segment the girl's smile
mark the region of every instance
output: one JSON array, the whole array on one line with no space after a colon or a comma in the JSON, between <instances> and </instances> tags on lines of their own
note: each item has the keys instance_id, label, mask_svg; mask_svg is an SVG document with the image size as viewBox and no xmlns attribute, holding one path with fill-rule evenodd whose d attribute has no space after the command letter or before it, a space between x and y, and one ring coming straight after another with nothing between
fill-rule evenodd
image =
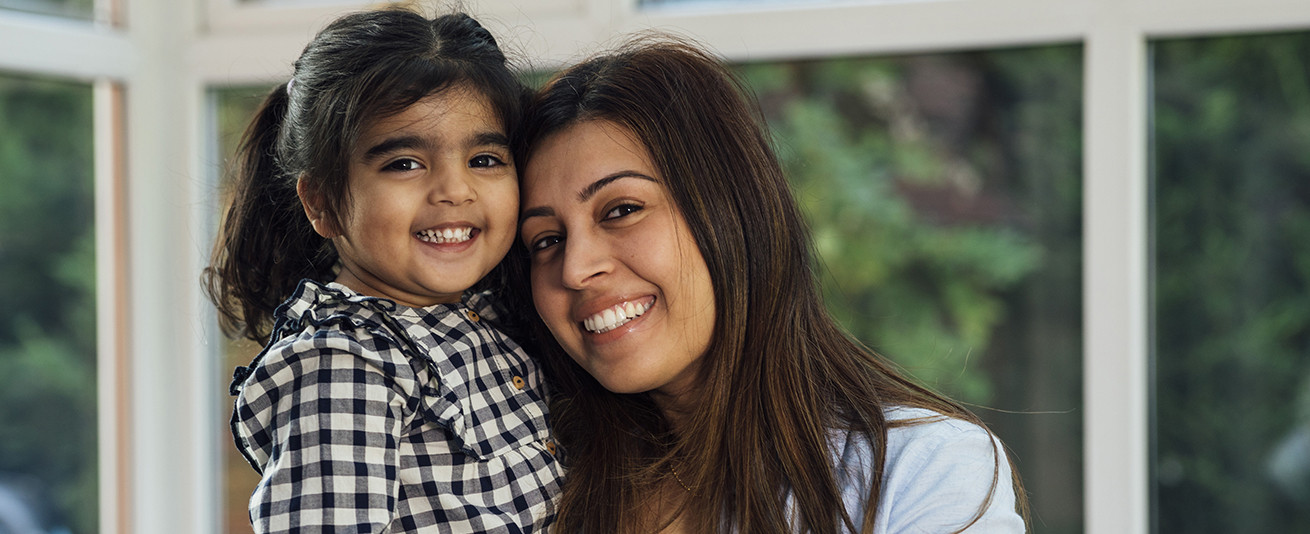
<instances>
[{"instance_id":1,"label":"girl's smile","mask_svg":"<svg viewBox=\"0 0 1310 534\"><path fill-rule=\"evenodd\" d=\"M479 231L471 227L458 227L434 228L420 231L415 234L419 240L436 245L453 245L466 243L472 239Z\"/></svg>"}]
</instances>

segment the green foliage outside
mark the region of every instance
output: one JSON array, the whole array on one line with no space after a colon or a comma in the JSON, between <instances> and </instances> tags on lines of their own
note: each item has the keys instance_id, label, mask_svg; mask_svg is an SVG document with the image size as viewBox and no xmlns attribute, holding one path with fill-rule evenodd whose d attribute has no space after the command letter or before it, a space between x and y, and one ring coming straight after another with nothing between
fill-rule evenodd
<instances>
[{"instance_id":1,"label":"green foliage outside","mask_svg":"<svg viewBox=\"0 0 1310 534\"><path fill-rule=\"evenodd\" d=\"M1157 459L1154 472L1159 532L1310 532L1310 33L1164 41L1152 46L1155 81L1153 128L1155 192Z\"/></svg>"},{"instance_id":2,"label":"green foliage outside","mask_svg":"<svg viewBox=\"0 0 1310 534\"><path fill-rule=\"evenodd\" d=\"M7 305L0 317L0 484L17 493L39 515L36 519L49 529L63 528L76 534L97 532L97 451L94 214L91 91L89 86L0 76L0 293Z\"/></svg>"},{"instance_id":3,"label":"green foliage outside","mask_svg":"<svg viewBox=\"0 0 1310 534\"><path fill-rule=\"evenodd\" d=\"M1065 46L898 58L850 59L743 65L740 72L759 97L785 167L812 227L822 270L819 274L830 309L854 336L895 361L920 382L970 404L1009 444L1032 497L1035 532L1081 532L1081 194L1081 48Z\"/></svg>"}]
</instances>

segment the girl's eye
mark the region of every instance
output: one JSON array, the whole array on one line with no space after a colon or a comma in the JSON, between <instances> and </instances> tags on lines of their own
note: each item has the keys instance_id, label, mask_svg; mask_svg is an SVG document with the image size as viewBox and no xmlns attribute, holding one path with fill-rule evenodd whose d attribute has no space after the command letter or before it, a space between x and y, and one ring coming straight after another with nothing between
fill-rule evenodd
<instances>
[{"instance_id":1,"label":"girl's eye","mask_svg":"<svg viewBox=\"0 0 1310 534\"><path fill-rule=\"evenodd\" d=\"M641 205L627 203L616 206L605 214L602 220L608 220L621 218L631 214L643 210Z\"/></svg>"},{"instance_id":2,"label":"girl's eye","mask_svg":"<svg viewBox=\"0 0 1310 534\"><path fill-rule=\"evenodd\" d=\"M492 167L502 165L505 163L499 158L493 155L483 154L474 157L469 163L470 167Z\"/></svg>"},{"instance_id":3,"label":"girl's eye","mask_svg":"<svg viewBox=\"0 0 1310 534\"><path fill-rule=\"evenodd\" d=\"M529 248L531 253L535 253L549 248L563 241L562 236L554 235L549 235L540 238L530 243Z\"/></svg>"},{"instance_id":4,"label":"girl's eye","mask_svg":"<svg viewBox=\"0 0 1310 534\"><path fill-rule=\"evenodd\" d=\"M383 169L389 171L406 172L420 169L422 166L418 161L408 158L403 158L394 161L386 165Z\"/></svg>"}]
</instances>

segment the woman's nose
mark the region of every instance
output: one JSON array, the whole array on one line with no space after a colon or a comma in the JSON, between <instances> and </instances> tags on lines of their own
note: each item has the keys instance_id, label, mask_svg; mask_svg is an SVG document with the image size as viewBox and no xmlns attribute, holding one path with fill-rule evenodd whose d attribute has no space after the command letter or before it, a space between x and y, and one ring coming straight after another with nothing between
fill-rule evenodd
<instances>
[{"instance_id":1,"label":"woman's nose","mask_svg":"<svg viewBox=\"0 0 1310 534\"><path fill-rule=\"evenodd\" d=\"M584 289L614 270L613 258L604 242L585 234L583 235L571 234L563 244L562 277L562 282L565 287L571 289Z\"/></svg>"}]
</instances>

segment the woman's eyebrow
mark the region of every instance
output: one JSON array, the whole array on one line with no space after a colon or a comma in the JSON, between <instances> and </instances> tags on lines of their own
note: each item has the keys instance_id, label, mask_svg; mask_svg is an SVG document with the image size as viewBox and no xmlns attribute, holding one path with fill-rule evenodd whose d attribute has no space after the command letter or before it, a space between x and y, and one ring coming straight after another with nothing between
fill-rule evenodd
<instances>
[{"instance_id":1,"label":"woman's eyebrow","mask_svg":"<svg viewBox=\"0 0 1310 534\"><path fill-rule=\"evenodd\" d=\"M588 200L602 189L618 180L625 178L636 178L658 183L658 181L652 177L634 170L622 170L608 175L590 184L578 193L578 202L584 202Z\"/></svg>"},{"instance_id":2,"label":"woman's eyebrow","mask_svg":"<svg viewBox=\"0 0 1310 534\"><path fill-rule=\"evenodd\" d=\"M553 208L545 206L536 207L530 208L524 211L519 220L520 224L527 219L533 217L545 217L554 216L555 212Z\"/></svg>"},{"instance_id":3,"label":"woman's eyebrow","mask_svg":"<svg viewBox=\"0 0 1310 534\"><path fill-rule=\"evenodd\" d=\"M584 202L588 200L602 189L618 180L626 178L636 178L658 183L653 177L636 171L625 170L610 174L590 184L578 193L578 202ZM519 220L520 224L529 218L555 216L557 212L550 206L538 206L524 210Z\"/></svg>"}]
</instances>

